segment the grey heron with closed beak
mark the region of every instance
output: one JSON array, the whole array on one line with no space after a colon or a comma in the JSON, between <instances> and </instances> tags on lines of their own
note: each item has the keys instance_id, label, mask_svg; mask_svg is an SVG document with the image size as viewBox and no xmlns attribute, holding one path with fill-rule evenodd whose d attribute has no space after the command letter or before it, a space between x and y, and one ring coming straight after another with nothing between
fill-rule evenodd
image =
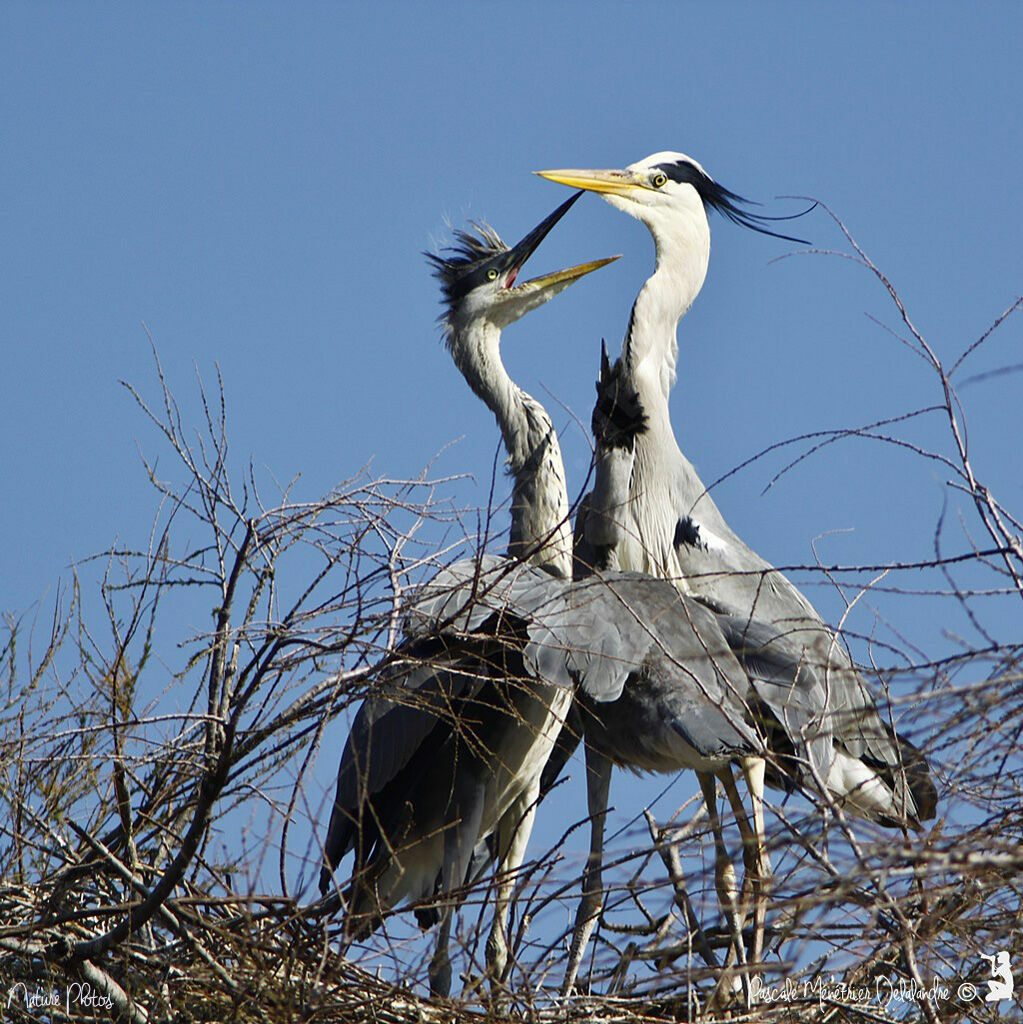
<instances>
[{"instance_id":1,"label":"grey heron with closed beak","mask_svg":"<svg viewBox=\"0 0 1023 1024\"><path fill-rule=\"evenodd\" d=\"M710 260L709 210L717 211L733 222L763 233L799 242L772 229L774 219L748 210L749 202L716 182L696 161L678 152L659 152L620 170L555 170L536 172L553 181L598 193L611 205L645 223L655 243L655 267L633 304L620 359L606 371L616 376L616 394L627 395L642 417L642 429L633 430L628 446L598 445L595 489L584 503L585 519L580 525L582 559L612 549L616 565L667 579L716 615L749 677L770 744L770 757L743 757L741 764L753 804L754 849L747 842L747 874L754 888L754 963L761 957L765 908L763 895L769 876L763 817L763 782L790 786L794 775L854 814L889 825L914 827L934 816L937 795L924 757L883 718L844 646L800 591L732 531L675 438L668 401L678 371L677 325L702 288ZM789 718L785 693L797 694L801 723ZM797 725L803 744L827 756L800 756L793 729ZM708 804L715 800L713 782L700 778Z\"/></svg>"}]
</instances>

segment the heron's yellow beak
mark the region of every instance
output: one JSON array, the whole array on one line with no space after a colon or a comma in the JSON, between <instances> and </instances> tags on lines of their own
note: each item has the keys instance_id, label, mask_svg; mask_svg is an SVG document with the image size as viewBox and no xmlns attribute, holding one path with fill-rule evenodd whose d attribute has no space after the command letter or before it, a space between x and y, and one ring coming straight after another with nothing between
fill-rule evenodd
<instances>
[{"instance_id":1,"label":"heron's yellow beak","mask_svg":"<svg viewBox=\"0 0 1023 1024\"><path fill-rule=\"evenodd\" d=\"M560 285L571 283L586 275L611 263L620 258L620 254L614 256L589 262L533 278L518 286L520 288L528 288L542 291Z\"/></svg>"},{"instance_id":2,"label":"heron's yellow beak","mask_svg":"<svg viewBox=\"0 0 1023 1024\"><path fill-rule=\"evenodd\" d=\"M627 194L638 188L650 189L651 187L645 179L628 170L604 170L561 169L537 171L533 173L546 179L572 187L604 194Z\"/></svg>"}]
</instances>

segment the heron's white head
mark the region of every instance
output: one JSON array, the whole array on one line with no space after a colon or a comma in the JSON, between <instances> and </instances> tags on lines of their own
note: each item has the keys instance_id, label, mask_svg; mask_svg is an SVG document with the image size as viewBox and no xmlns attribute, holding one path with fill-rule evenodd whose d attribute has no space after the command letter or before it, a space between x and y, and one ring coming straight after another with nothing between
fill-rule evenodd
<instances>
[{"instance_id":1,"label":"heron's white head","mask_svg":"<svg viewBox=\"0 0 1023 1024\"><path fill-rule=\"evenodd\" d=\"M699 164L682 154L661 151L620 170L586 170L574 169L539 171L535 173L547 179L600 194L610 205L644 222L656 238L676 234L683 225L697 238L704 236L709 240L705 203L696 184L711 180Z\"/></svg>"},{"instance_id":2,"label":"heron's white head","mask_svg":"<svg viewBox=\"0 0 1023 1024\"><path fill-rule=\"evenodd\" d=\"M508 247L492 228L484 224L474 224L475 233L455 231L455 243L442 255L426 254L442 284L443 298L446 308L441 319L449 334L474 321L486 321L499 328L504 328L549 300L583 276L619 258L615 256L556 271L519 283L517 279L522 267L555 225L582 194L578 192L547 217L514 246Z\"/></svg>"},{"instance_id":3,"label":"heron's white head","mask_svg":"<svg viewBox=\"0 0 1023 1024\"><path fill-rule=\"evenodd\" d=\"M749 211L749 201L714 181L699 163L682 153L662 150L620 170L549 170L535 172L549 180L600 194L608 203L646 223L656 247L656 270L643 287L635 303L623 351L636 374L645 366L665 401L674 382L677 353L676 326L702 288L708 268L710 252L709 209L716 210L735 223L766 234L797 241L767 228L764 223L779 220Z\"/></svg>"},{"instance_id":4,"label":"heron's white head","mask_svg":"<svg viewBox=\"0 0 1023 1024\"><path fill-rule=\"evenodd\" d=\"M752 202L717 183L698 162L682 153L662 150L620 170L588 170L572 169L537 171L541 177L576 188L597 192L613 206L643 221L659 243L684 237L692 244L709 246L708 209L714 209L736 223L756 231L793 241L803 241L773 232L764 226L764 222L783 218L766 217L746 209Z\"/></svg>"}]
</instances>

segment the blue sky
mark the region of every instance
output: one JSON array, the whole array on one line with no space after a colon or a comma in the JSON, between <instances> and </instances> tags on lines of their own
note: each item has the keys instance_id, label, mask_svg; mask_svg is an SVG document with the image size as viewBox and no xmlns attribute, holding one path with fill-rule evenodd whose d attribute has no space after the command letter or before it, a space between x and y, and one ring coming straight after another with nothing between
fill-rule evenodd
<instances>
[{"instance_id":1,"label":"blue sky","mask_svg":"<svg viewBox=\"0 0 1023 1024\"><path fill-rule=\"evenodd\" d=\"M138 456L160 448L119 380L156 395L148 329L185 413L198 419L193 373L225 376L233 455L284 481L301 474L296 495L313 498L372 460L372 473L414 477L441 449L436 472L474 476L451 491L462 502L485 505L498 436L491 416L464 387L438 339L438 291L422 256L468 218L485 218L513 242L568 194L529 173L541 167L619 167L663 148L689 153L723 184L779 214L799 208L779 195L815 196L831 206L900 291L916 324L943 358L953 358L1023 291L1020 106L1023 11L1018 4L588 4L5 4L0 10L0 107L2 111L0 313L4 501L0 507L0 609L18 613L48 603L71 564L120 540L145 540L156 508ZM774 261L798 248L712 218L712 261L706 287L680 330L680 373L672 409L681 443L708 482L777 440L895 415L940 397L922 362L864 313L898 327L894 310L876 281L846 260L806 255ZM966 550L969 510L935 466L878 442L848 441L817 454L762 492L787 455L757 461L714 492L730 523L763 555L780 566L810 562L814 538L825 562L876 564L930 557L942 507L946 550ZM537 271L619 252L623 258L507 332L503 351L512 376L556 413L573 494L585 478L589 447L573 416L588 424L600 338L616 352L634 295L652 265L646 229L587 196L549 238L531 266ZM1023 510L1018 373L962 388L977 472L1009 509ZM870 633L877 612L937 654L970 625L956 610L947 621L921 598L860 603L853 626ZM972 357L963 377L1023 363L1019 317ZM842 245L834 224L816 210L797 229L822 249ZM947 450L946 429L937 418L903 430L912 439ZM833 622L844 609L839 595L817 578L810 596ZM996 629L1011 621L992 605Z\"/></svg>"}]
</instances>

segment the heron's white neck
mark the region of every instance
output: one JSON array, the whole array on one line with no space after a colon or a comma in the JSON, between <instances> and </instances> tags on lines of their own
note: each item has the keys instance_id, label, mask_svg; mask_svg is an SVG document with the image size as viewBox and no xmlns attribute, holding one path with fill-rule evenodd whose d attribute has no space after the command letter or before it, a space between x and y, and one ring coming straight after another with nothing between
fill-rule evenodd
<instances>
[{"instance_id":1,"label":"heron's white neck","mask_svg":"<svg viewBox=\"0 0 1023 1024\"><path fill-rule=\"evenodd\" d=\"M710 243L709 227L705 216L672 219L670 225L648 222L656 247L656 263L654 272L641 289L634 304L627 334L623 347L623 357L627 372L638 392L645 411L652 417L667 416L669 394L675 383L678 351L676 331L679 320L689 309L702 287L709 265Z\"/></svg>"},{"instance_id":2,"label":"heron's white neck","mask_svg":"<svg viewBox=\"0 0 1023 1024\"><path fill-rule=\"evenodd\" d=\"M509 556L529 560L569 579L572 571L572 541L564 466L556 431L544 407L512 381L503 364L500 353L501 328L478 316L463 323L448 324L448 345L456 364L474 393L494 412L507 450L509 470L513 478Z\"/></svg>"}]
</instances>

